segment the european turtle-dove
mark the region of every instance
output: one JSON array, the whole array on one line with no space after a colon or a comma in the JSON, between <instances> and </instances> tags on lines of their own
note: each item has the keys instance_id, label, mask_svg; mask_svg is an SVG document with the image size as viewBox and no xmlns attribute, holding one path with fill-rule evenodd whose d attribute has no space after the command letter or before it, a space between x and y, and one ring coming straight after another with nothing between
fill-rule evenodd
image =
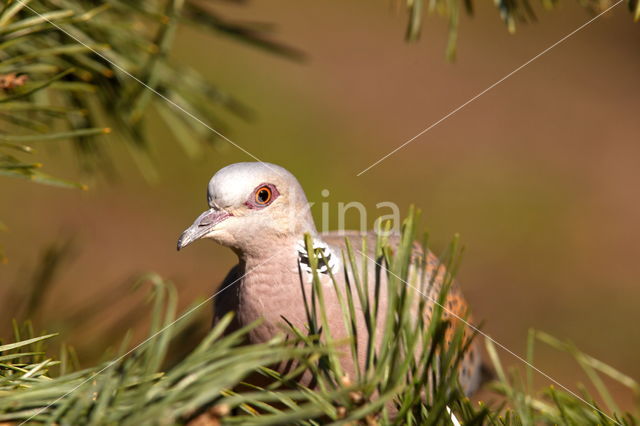
<instances>
[{"instance_id":1,"label":"european turtle-dove","mask_svg":"<svg viewBox=\"0 0 640 426\"><path fill-rule=\"evenodd\" d=\"M264 342L282 332L283 317L303 331L308 317L304 302L304 276L301 283L301 273L309 278L311 273L304 242L305 232L313 237L314 251L323 253L317 270L324 281L329 280L328 272L330 268L339 285L344 285L340 253L345 249L345 237L350 239L352 246L359 248L363 235L357 232L339 233L318 233L315 226L304 191L295 177L282 167L270 163L249 162L232 164L214 174L208 185L208 201L210 208L199 216L178 240L178 250L198 239L208 238L234 250L240 262L231 269L220 288L225 290L214 300L216 320L231 310L236 313L231 328L237 328L263 318L260 325L249 332L249 342ZM470 396L478 387L484 375L478 348L473 344L460 365L459 379L465 393ZM328 319L337 323L331 326L334 338L346 337L340 304L332 291L325 291L325 304ZM458 288L454 285L448 293L443 316L455 323L457 319L466 315L466 304ZM442 285L442 277L438 274L430 291L428 304L432 305ZM430 252L427 257L426 274L434 274L438 261ZM364 323L360 320L358 333L359 345L366 347L367 332ZM353 372L352 358L347 356L340 360L346 372ZM386 312L385 291L380 291L379 312ZM365 235L369 240L367 245L372 251L375 247L375 233ZM368 270L371 274L370 281L375 282L373 264ZM398 244L398 237L390 239L390 244ZM370 252L367 256L373 263L374 254Z\"/></svg>"}]
</instances>

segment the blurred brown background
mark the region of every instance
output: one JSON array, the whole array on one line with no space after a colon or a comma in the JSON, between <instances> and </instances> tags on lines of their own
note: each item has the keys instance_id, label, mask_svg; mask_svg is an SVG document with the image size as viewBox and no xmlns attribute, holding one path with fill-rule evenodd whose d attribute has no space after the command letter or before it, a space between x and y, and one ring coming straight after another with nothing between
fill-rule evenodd
<instances>
[{"instance_id":1,"label":"blurred brown background","mask_svg":"<svg viewBox=\"0 0 640 426\"><path fill-rule=\"evenodd\" d=\"M404 43L405 13L390 6L391 2L274 0L218 6L228 17L276 23L276 37L306 51L310 60L301 64L187 28L181 28L173 59L191 64L256 111L256 119L249 123L227 115L231 138L260 159L280 164L298 176L312 202L330 201L335 216L338 201L363 201L374 218L376 202L393 201L405 209L411 202L422 208L437 252L456 231L467 248L459 277L477 319L484 319L484 330L517 353L523 354L529 326L575 342L583 350L639 379L640 226L640 157L639 28L621 5L361 177L357 173L588 20L591 16L572 1L563 2L555 12L539 12L540 22L519 27L516 35L509 35L492 5L481 3L474 18L461 18L457 63L445 62L446 21L433 16L425 22L420 43ZM11 262L0 269L0 298L28 283L47 245L73 235L73 253L60 270L35 321L38 329L63 330L63 339L77 345L82 359L89 363L123 335L128 325L144 331L144 321L117 318L139 303L140 296L123 289L121 284L142 271L154 271L176 282L182 307L209 296L235 260L231 252L207 241L177 254L174 247L179 234L206 207L205 186L212 173L231 162L252 160L222 141L216 149L206 148L190 159L158 118L152 131L160 181L151 185L143 179L127 152L106 137L102 142L113 155L121 177L113 183L79 174L76 159L64 145L51 142L39 145L51 173L91 183L90 192L52 189L6 178L0 180L0 216L11 231L0 235ZM536 361L540 368L568 384L582 379L569 357L544 350ZM114 299L86 324L59 324L58 320L109 293ZM206 326L210 309L203 310L201 323ZM319 194L325 187L332 194L326 199ZM505 354L507 364L519 363Z\"/></svg>"}]
</instances>

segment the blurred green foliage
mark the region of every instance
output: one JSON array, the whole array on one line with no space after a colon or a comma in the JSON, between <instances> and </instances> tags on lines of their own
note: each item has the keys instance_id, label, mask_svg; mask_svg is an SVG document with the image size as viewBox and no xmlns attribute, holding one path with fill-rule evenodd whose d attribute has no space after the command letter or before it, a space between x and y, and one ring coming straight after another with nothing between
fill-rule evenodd
<instances>
[{"instance_id":1,"label":"blurred green foliage","mask_svg":"<svg viewBox=\"0 0 640 426\"><path fill-rule=\"evenodd\" d=\"M172 63L168 58L178 25L182 23L207 29L291 58L302 59L302 54L295 49L269 39L258 24L240 24L226 21L210 9L208 2L186 1L112 1L102 2L69 0L49 1L29 1L18 0L4 2L0 15L0 75L3 79L0 101L0 120L4 123L0 132L0 173L44 183L75 187L83 186L50 177L39 170L42 164L22 159L34 151L29 143L71 139L86 167L98 162L107 167L107 159L101 147L102 137L113 129L123 142L127 143L145 171L152 174L151 165L143 158L149 144L144 127L150 106L156 108L166 120L176 139L185 145L215 141L217 136L184 112L191 114L216 129L225 129L217 108L222 108L244 118L251 117L250 110L227 93L201 77L197 71L187 65Z\"/></svg>"},{"instance_id":2,"label":"blurred green foliage","mask_svg":"<svg viewBox=\"0 0 640 426\"><path fill-rule=\"evenodd\" d=\"M409 10L409 22L406 35L407 40L411 41L419 39L425 8L429 14L437 13L446 17L449 22L449 29L446 55L449 60L455 59L460 14L462 9L471 17L474 13L474 0L405 0ZM537 18L534 7L529 0L493 0L510 34L516 32L517 23L535 22ZM594 14L602 12L617 2L616 1L586 0L579 0L579 4ZM636 0L626 0L630 11L633 15L636 22L640 21L640 2ZM558 4L560 0L540 0L542 7L547 10L553 10Z\"/></svg>"}]
</instances>

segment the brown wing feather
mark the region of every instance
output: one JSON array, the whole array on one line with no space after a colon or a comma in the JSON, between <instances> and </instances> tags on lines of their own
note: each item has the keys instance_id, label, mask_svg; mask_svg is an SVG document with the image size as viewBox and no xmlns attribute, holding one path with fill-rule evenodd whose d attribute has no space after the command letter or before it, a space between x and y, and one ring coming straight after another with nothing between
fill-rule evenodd
<instances>
[{"instance_id":1,"label":"brown wing feather","mask_svg":"<svg viewBox=\"0 0 640 426\"><path fill-rule=\"evenodd\" d=\"M448 292L443 309L443 318L449 321L450 325L445 335L445 341L450 343L458 327L473 324L468 311L467 303L458 284L454 282ZM484 376L479 346L477 340L471 346L459 366L459 376L461 384L468 395L473 393L480 385ZM431 320L431 313L444 283L446 274L446 269L432 252L428 252L426 258L426 273L425 282L431 283L430 288L421 294L429 299L426 311L427 320ZM356 231L348 231L346 232L331 232L320 234L323 241L340 250L346 251L345 237L349 239L352 247L359 250L362 243L362 238L366 236L366 242L369 257L374 258L377 238L376 234L372 232L363 233ZM417 241L414 245L413 254L415 259L424 258L424 249ZM400 235L391 235L387 241L393 250L400 244ZM464 339L468 338L473 333L468 326L464 330Z\"/></svg>"}]
</instances>

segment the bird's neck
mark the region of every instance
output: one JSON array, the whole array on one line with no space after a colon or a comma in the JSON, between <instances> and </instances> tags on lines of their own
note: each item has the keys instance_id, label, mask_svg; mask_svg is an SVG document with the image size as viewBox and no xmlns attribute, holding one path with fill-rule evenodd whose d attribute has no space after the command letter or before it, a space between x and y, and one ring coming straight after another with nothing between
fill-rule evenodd
<instances>
[{"instance_id":1,"label":"bird's neck","mask_svg":"<svg viewBox=\"0 0 640 426\"><path fill-rule=\"evenodd\" d=\"M242 264L246 265L246 267L256 267L263 264L286 263L290 263L294 264L297 261L296 246L298 242L304 239L304 234L298 236L294 235L278 236L274 236L260 240L254 240L251 244L244 247L233 249Z\"/></svg>"}]
</instances>

